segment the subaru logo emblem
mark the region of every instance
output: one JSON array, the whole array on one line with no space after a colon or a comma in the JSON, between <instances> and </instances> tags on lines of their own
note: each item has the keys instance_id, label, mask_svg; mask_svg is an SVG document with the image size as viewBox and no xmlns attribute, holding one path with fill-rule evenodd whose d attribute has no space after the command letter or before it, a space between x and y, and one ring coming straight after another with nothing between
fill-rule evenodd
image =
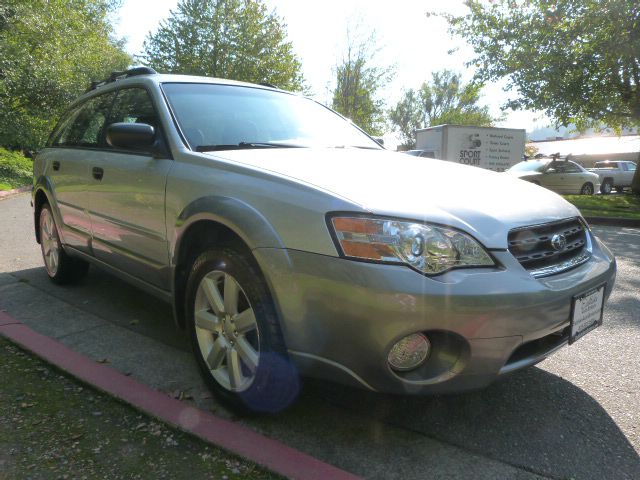
<instances>
[{"instance_id":1,"label":"subaru logo emblem","mask_svg":"<svg viewBox=\"0 0 640 480\"><path fill-rule=\"evenodd\" d=\"M557 251L561 251L565 249L567 241L565 236L561 234L555 234L551 239L551 246Z\"/></svg>"}]
</instances>

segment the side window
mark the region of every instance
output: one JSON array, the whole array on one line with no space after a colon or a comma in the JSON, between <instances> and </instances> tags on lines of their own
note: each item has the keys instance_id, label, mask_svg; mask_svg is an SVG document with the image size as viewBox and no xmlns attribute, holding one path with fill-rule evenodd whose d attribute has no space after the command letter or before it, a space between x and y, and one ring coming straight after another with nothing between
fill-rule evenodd
<instances>
[{"instance_id":1,"label":"side window","mask_svg":"<svg viewBox=\"0 0 640 480\"><path fill-rule=\"evenodd\" d=\"M46 146L55 146L60 145L61 137L67 135L68 130L72 125L81 108L80 106L75 108L67 111L61 119L56 126L49 139Z\"/></svg>"},{"instance_id":2,"label":"side window","mask_svg":"<svg viewBox=\"0 0 640 480\"><path fill-rule=\"evenodd\" d=\"M128 88L120 90L117 97L109 119L109 124L121 122L130 123L144 123L153 126L157 132L160 127L159 122L150 97L145 89L141 88Z\"/></svg>"},{"instance_id":3,"label":"side window","mask_svg":"<svg viewBox=\"0 0 640 480\"><path fill-rule=\"evenodd\" d=\"M582 171L580 167L578 165L571 162L566 162L566 164L564 167L564 173L581 173Z\"/></svg>"},{"instance_id":4,"label":"side window","mask_svg":"<svg viewBox=\"0 0 640 480\"><path fill-rule=\"evenodd\" d=\"M96 147L104 145L103 136L105 122L115 94L113 93L108 93L91 98L70 115L69 124L62 129L59 136L54 140L53 145L62 146L71 146Z\"/></svg>"},{"instance_id":5,"label":"side window","mask_svg":"<svg viewBox=\"0 0 640 480\"><path fill-rule=\"evenodd\" d=\"M551 162L546 170L546 172L551 173L561 173L564 171L563 167L561 163L556 161L552 161L554 162Z\"/></svg>"},{"instance_id":6,"label":"side window","mask_svg":"<svg viewBox=\"0 0 640 480\"><path fill-rule=\"evenodd\" d=\"M628 163L628 170L631 171L635 172L637 167L636 164L632 163Z\"/></svg>"}]
</instances>

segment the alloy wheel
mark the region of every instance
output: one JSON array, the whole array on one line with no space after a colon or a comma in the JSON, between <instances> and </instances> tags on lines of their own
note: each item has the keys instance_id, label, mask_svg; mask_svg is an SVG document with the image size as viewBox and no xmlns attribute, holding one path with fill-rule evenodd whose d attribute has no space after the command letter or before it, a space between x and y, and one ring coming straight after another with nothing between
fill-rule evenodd
<instances>
[{"instance_id":1,"label":"alloy wheel","mask_svg":"<svg viewBox=\"0 0 640 480\"><path fill-rule=\"evenodd\" d=\"M196 292L194 313L195 331L200 352L211 374L218 384L229 391L241 392L250 387L256 375L260 356L260 342L258 326L253 309L246 295L235 278L227 273L220 271L212 271L203 277Z\"/></svg>"},{"instance_id":2,"label":"alloy wheel","mask_svg":"<svg viewBox=\"0 0 640 480\"><path fill-rule=\"evenodd\" d=\"M46 269L50 276L55 276L59 268L60 254L59 239L54 220L49 209L45 208L41 210L40 221L40 232L41 248Z\"/></svg>"}]
</instances>

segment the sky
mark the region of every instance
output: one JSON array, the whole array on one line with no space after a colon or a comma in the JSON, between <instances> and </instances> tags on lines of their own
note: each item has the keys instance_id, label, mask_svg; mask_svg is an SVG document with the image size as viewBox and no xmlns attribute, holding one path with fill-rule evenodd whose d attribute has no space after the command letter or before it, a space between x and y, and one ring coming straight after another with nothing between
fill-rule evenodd
<instances>
[{"instance_id":1,"label":"sky","mask_svg":"<svg viewBox=\"0 0 640 480\"><path fill-rule=\"evenodd\" d=\"M474 53L462 39L450 37L446 22L440 18L425 16L427 11L444 11L457 14L466 12L462 0L338 0L311 1L305 0L264 0L269 9L274 10L286 22L288 35L301 62L305 79L312 89L315 98L325 103L329 103L333 71L347 43L347 30L359 31L365 36L374 30L380 50L374 60L381 66L395 64L395 77L380 94L390 108L401 98L403 89L419 87L422 82L431 78L431 73L446 68L462 73L465 80L471 79L474 71L464 66ZM133 55L141 53L144 40L148 33L156 30L161 20L167 17L177 4L178 0L124 0L121 8L116 16L116 35L127 39L127 50ZM523 128L530 132L537 128L547 127L551 122L539 113L509 110L498 126L513 128ZM507 97L500 84L490 84L484 88L481 103L489 106L492 114L499 117L502 113L500 107Z\"/></svg>"}]
</instances>

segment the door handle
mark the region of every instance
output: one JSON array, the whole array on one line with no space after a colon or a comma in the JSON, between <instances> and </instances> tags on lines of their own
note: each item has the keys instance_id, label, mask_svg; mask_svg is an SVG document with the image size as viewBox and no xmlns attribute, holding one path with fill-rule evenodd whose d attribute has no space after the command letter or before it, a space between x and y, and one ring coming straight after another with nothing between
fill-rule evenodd
<instances>
[{"instance_id":1,"label":"door handle","mask_svg":"<svg viewBox=\"0 0 640 480\"><path fill-rule=\"evenodd\" d=\"M104 174L104 170L102 168L98 167L93 167L92 172L93 177L97 180L101 180L102 179Z\"/></svg>"},{"instance_id":2,"label":"door handle","mask_svg":"<svg viewBox=\"0 0 640 480\"><path fill-rule=\"evenodd\" d=\"M52 162L52 167L54 171L58 171L60 168L60 162L56 160Z\"/></svg>"}]
</instances>

